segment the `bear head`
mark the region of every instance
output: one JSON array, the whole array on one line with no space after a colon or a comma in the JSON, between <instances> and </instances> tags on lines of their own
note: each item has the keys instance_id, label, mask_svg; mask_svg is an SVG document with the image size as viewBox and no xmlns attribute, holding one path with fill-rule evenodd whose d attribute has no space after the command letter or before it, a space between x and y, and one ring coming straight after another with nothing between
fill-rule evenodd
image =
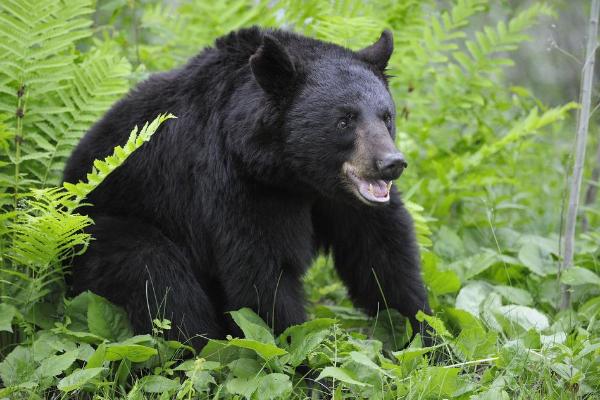
<instances>
[{"instance_id":1,"label":"bear head","mask_svg":"<svg viewBox=\"0 0 600 400\"><path fill-rule=\"evenodd\" d=\"M392 35L387 29L375 43L357 52L317 41L310 42L314 50L313 54L294 54L295 46L286 46L275 37L267 34L262 38L262 44L250 58L250 66L256 81L271 100L282 104L282 158L298 180L326 197L353 201L357 199L369 205L381 205L389 202L392 182L400 176L407 165L403 155L395 148L395 105L388 88L385 70L393 49Z\"/></svg>"}]
</instances>

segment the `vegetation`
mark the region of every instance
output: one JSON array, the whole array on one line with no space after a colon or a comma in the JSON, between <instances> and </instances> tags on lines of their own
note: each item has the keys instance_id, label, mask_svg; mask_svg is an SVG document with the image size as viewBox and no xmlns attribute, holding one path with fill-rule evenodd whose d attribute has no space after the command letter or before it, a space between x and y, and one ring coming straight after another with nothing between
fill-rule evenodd
<instances>
[{"instance_id":1,"label":"vegetation","mask_svg":"<svg viewBox=\"0 0 600 400\"><path fill-rule=\"evenodd\" d=\"M534 399L595 398L600 391L600 201L584 206L588 229L577 233L573 266L561 275L561 231L574 132L573 103L547 107L526 87L511 86L504 73L515 64L510 55L528 38L527 33L540 20L556 17L555 9L541 2L533 2L527 7L506 6L509 19L494 19L489 0L419 0L341 1L241 0L172 2L121 0L108 1L78 0L2 0L0 10L0 398L169 398L254 399L283 398ZM210 342L199 355L183 343L162 339L171 323L156 318L152 335L133 336L124 312L91 292L69 298L64 281L69 258L85 250L90 238L81 230L94 222L76 212L88 193L148 139L167 116L159 116L141 129L133 129L129 141L105 160L96 162L85 183L60 186L60 178L65 159L83 133L114 101L151 72L175 67L225 32L253 24L284 27L357 49L374 41L385 26L393 30L397 47L390 63L391 86L398 108L398 144L412 164L398 183L415 219L421 247L424 275L436 315L428 318L438 340L434 347L422 347L419 338L408 344L407 322L393 311L383 311L372 320L353 307L328 258L320 257L305 278L311 320L274 337L268 325L247 308L231 313L245 337ZM560 284L571 285L571 307L560 309ZM586 174L592 170L594 151L590 151ZM596 149L598 134L588 144Z\"/></svg>"}]
</instances>

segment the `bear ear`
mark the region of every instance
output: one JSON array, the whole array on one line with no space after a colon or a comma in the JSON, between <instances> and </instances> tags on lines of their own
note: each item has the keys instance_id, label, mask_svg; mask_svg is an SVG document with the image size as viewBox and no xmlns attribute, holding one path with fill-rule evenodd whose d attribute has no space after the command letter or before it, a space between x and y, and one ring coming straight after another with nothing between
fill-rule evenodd
<instances>
[{"instance_id":1,"label":"bear ear","mask_svg":"<svg viewBox=\"0 0 600 400\"><path fill-rule=\"evenodd\" d=\"M380 70L384 71L391 56L393 51L393 36L390 30L385 29L382 33L379 39L373 44L357 52L358 57L366 62L375 66Z\"/></svg>"},{"instance_id":2,"label":"bear ear","mask_svg":"<svg viewBox=\"0 0 600 400\"><path fill-rule=\"evenodd\" d=\"M290 55L277 39L270 35L264 35L262 44L254 54L250 57L249 61L252 72L256 80L266 93L279 95L285 92L292 84L296 76L296 69Z\"/></svg>"}]
</instances>

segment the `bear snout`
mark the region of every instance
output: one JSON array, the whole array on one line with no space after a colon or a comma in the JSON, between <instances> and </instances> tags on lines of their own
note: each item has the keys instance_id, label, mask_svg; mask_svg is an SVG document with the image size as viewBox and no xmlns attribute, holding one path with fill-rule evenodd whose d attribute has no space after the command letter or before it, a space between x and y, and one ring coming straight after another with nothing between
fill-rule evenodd
<instances>
[{"instance_id":1,"label":"bear snout","mask_svg":"<svg viewBox=\"0 0 600 400\"><path fill-rule=\"evenodd\" d=\"M402 153L398 152L393 153L389 153L384 156L380 159L376 160L375 164L380 175L381 179L391 181L399 178L404 170L408 165Z\"/></svg>"}]
</instances>

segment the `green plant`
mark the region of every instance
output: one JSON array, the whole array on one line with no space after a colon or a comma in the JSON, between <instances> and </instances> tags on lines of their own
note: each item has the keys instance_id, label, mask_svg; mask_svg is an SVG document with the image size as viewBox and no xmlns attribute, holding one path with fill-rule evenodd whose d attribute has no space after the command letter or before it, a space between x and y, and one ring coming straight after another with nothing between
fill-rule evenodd
<instances>
[{"instance_id":1,"label":"green plant","mask_svg":"<svg viewBox=\"0 0 600 400\"><path fill-rule=\"evenodd\" d=\"M533 0L525 6L504 5L510 17L499 19L490 0L275 1L228 0L220 3L196 0L168 3L153 0L97 2L4 0L0 6L0 366L0 398L203 398L220 399L312 398L437 399L541 399L592 398L600 389L600 234L593 228L600 220L589 211L589 231L577 236L574 266L558 279L560 210L570 143L565 137L570 128L573 103L548 108L528 88L510 86L504 72L513 66L513 53L540 18L555 18L558 14L547 4ZM91 292L72 298L64 297L63 266L91 240L83 229L94 221L76 213L88 193L150 137L168 116L162 116L133 135L108 158L97 163L85 182L57 187L64 161L79 138L104 111L134 83L153 71L175 67L229 30L251 25L280 26L357 49L373 42L384 27L394 31L395 51L389 66L390 87L397 104L398 145L408 158L410 167L398 183L415 221L422 253L423 272L436 316L424 316L435 331L436 346L423 348L418 337L409 345L405 319L390 309L371 319L354 308L328 257L319 257L305 279L310 320L276 337L256 314L246 308L230 313L245 337L211 341L198 355L182 343L161 338L171 328L168 320L155 319L153 334L133 336L124 312ZM558 284L574 286L572 308L558 311Z\"/></svg>"},{"instance_id":2,"label":"green plant","mask_svg":"<svg viewBox=\"0 0 600 400\"><path fill-rule=\"evenodd\" d=\"M90 235L84 232L84 228L94 223L89 216L77 214L77 208L83 204L88 194L96 187L130 155L151 137L165 120L173 118L173 115L161 115L138 131L137 126L133 129L126 143L114 149L114 153L103 160L95 160L93 169L87 176L87 181L74 184L66 183L61 187L41 189L32 189L31 193L21 196L19 207L11 213L13 218L6 231L7 241L6 252L0 267L0 277L1 289L0 296L3 315L0 330L12 332L13 318L27 332L32 332L36 327L51 328L64 293L63 267L73 256L84 252L90 239Z\"/></svg>"}]
</instances>

